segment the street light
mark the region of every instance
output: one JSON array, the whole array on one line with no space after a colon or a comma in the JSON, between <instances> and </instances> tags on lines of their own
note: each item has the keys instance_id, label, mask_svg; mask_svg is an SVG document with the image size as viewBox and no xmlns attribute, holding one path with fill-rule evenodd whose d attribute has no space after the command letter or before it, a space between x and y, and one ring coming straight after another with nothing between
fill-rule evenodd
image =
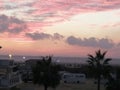
<instances>
[{"instance_id":1,"label":"street light","mask_svg":"<svg viewBox=\"0 0 120 90\"><path fill-rule=\"evenodd\" d=\"M12 54L9 54L9 58L11 59L12 58Z\"/></svg>"},{"instance_id":2,"label":"street light","mask_svg":"<svg viewBox=\"0 0 120 90\"><path fill-rule=\"evenodd\" d=\"M24 55L23 57L24 61L26 58Z\"/></svg>"}]
</instances>

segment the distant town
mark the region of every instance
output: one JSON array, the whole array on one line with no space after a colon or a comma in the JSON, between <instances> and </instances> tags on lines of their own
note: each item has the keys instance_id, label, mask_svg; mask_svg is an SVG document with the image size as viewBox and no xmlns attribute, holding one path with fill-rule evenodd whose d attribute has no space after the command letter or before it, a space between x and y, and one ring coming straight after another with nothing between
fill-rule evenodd
<instances>
[{"instance_id":1,"label":"distant town","mask_svg":"<svg viewBox=\"0 0 120 90\"><path fill-rule=\"evenodd\" d=\"M85 61L81 63L80 61L78 62L77 63L75 59L79 59L77 58L73 58L75 61L68 62L67 60L71 58L70 57L64 57L63 61L61 63L60 58L56 57L56 58L52 56L48 56L36 58L35 57L31 59L26 59L26 57L23 57L24 60L22 61L13 60L11 55L10 54L8 59L0 59L0 90L28 90L26 89L34 90L38 90L34 88L37 86L34 86L34 73L37 69L37 68L33 70L33 67L37 67L37 64L41 69L43 74L44 70L42 70L51 64L54 66L58 66L55 72L59 72L58 73L60 77L60 81L58 86L58 90L62 89L60 88L62 87L67 88L66 86L67 84L70 88L71 85L76 85L78 86L73 86L75 89L75 87L80 88L88 84L95 86L96 86L97 82L97 79L94 79L93 72L92 73L89 69L89 65L87 62L88 59L86 58L82 59ZM120 80L120 66L116 64L114 64L110 66L112 66L111 73L112 78L119 80ZM105 90L105 86L104 86L108 81L108 79L104 78L101 73L101 82L102 90ZM45 61L47 64L48 62L47 66L44 66ZM30 88L29 83L32 87L33 84L33 89L31 86ZM38 71L36 73L40 71L38 69ZM54 69L55 68L51 69L54 70ZM72 90L74 89L69 89ZM86 90L88 89L83 89ZM49 60L50 58L50 62ZM41 67L42 65L42 69ZM50 66L49 68L51 68ZM51 70L50 72L52 72ZM56 77L55 75L54 77ZM54 82L53 84L55 84ZM40 85L39 87L41 87ZM80 85L81 87L79 87ZM88 90L90 90L89 88ZM93 90L95 90L94 88ZM49 88L49 85L48 86ZM63 86L60 86L61 85Z\"/></svg>"}]
</instances>

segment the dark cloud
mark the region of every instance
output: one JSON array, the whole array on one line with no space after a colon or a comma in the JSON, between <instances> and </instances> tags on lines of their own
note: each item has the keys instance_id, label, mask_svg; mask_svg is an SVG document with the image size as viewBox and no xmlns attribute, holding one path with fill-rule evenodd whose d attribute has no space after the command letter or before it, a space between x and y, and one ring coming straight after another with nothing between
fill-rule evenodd
<instances>
[{"instance_id":1,"label":"dark cloud","mask_svg":"<svg viewBox=\"0 0 120 90\"><path fill-rule=\"evenodd\" d=\"M64 38L64 36L57 33L54 33L53 39L55 39L59 40L63 38Z\"/></svg>"},{"instance_id":2,"label":"dark cloud","mask_svg":"<svg viewBox=\"0 0 120 90\"><path fill-rule=\"evenodd\" d=\"M26 36L32 38L33 40L37 40L50 39L51 37L51 35L50 34L42 33L34 32L36 33L26 33Z\"/></svg>"},{"instance_id":3,"label":"dark cloud","mask_svg":"<svg viewBox=\"0 0 120 90\"><path fill-rule=\"evenodd\" d=\"M107 48L111 48L116 44L112 42L113 41L105 38L99 39L97 39L93 37L86 39L85 37L84 39L73 37L75 36L71 36L67 38L66 41L68 44L73 45L83 46L96 47Z\"/></svg>"},{"instance_id":4,"label":"dark cloud","mask_svg":"<svg viewBox=\"0 0 120 90\"><path fill-rule=\"evenodd\" d=\"M60 40L62 37L63 39L63 36L57 33L54 33L54 35L49 34L45 33L33 32L35 33L26 33L26 36L34 40L40 40L47 39Z\"/></svg>"},{"instance_id":5,"label":"dark cloud","mask_svg":"<svg viewBox=\"0 0 120 90\"><path fill-rule=\"evenodd\" d=\"M5 15L0 15L0 33L6 32L13 33L19 33L22 32L25 28L26 30L26 26L25 22L14 17L9 17Z\"/></svg>"}]
</instances>

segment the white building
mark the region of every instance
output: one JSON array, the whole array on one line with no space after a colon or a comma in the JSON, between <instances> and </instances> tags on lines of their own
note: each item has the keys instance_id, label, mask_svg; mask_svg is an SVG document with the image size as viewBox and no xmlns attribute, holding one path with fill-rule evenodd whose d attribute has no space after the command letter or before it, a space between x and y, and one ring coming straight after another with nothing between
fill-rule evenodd
<instances>
[{"instance_id":1,"label":"white building","mask_svg":"<svg viewBox=\"0 0 120 90\"><path fill-rule=\"evenodd\" d=\"M16 65L15 64L13 60L0 60L0 88L10 88L15 86L21 83L21 78L18 70Z\"/></svg>"}]
</instances>

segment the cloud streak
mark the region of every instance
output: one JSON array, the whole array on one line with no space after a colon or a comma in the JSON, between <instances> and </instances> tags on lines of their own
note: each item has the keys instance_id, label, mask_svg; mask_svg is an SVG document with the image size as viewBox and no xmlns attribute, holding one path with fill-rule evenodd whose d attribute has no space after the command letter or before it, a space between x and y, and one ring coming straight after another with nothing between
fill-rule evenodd
<instances>
[{"instance_id":1,"label":"cloud streak","mask_svg":"<svg viewBox=\"0 0 120 90\"><path fill-rule=\"evenodd\" d=\"M37 9L33 11L35 12L30 13L34 16L35 19L37 15L38 16L44 18L45 22L46 20L50 21L52 21L48 19L51 18L58 18L54 20L54 22L58 21L62 21L68 19L72 16L76 14L84 13L87 12L91 12L102 11L107 10L116 9L120 8L120 1L116 0L109 0L111 1L105 0L44 0L46 1L42 0L36 0L33 4L33 8L35 8ZM41 3L38 3L39 2Z\"/></svg>"},{"instance_id":2,"label":"cloud streak","mask_svg":"<svg viewBox=\"0 0 120 90\"><path fill-rule=\"evenodd\" d=\"M88 38L80 39L82 38L77 38L73 36L71 36L67 38L66 41L69 45L75 45L79 46L92 47L97 47L104 48L108 49L114 47L115 45L115 43L111 40L105 38L99 39L97 39L93 37L86 39Z\"/></svg>"}]
</instances>

